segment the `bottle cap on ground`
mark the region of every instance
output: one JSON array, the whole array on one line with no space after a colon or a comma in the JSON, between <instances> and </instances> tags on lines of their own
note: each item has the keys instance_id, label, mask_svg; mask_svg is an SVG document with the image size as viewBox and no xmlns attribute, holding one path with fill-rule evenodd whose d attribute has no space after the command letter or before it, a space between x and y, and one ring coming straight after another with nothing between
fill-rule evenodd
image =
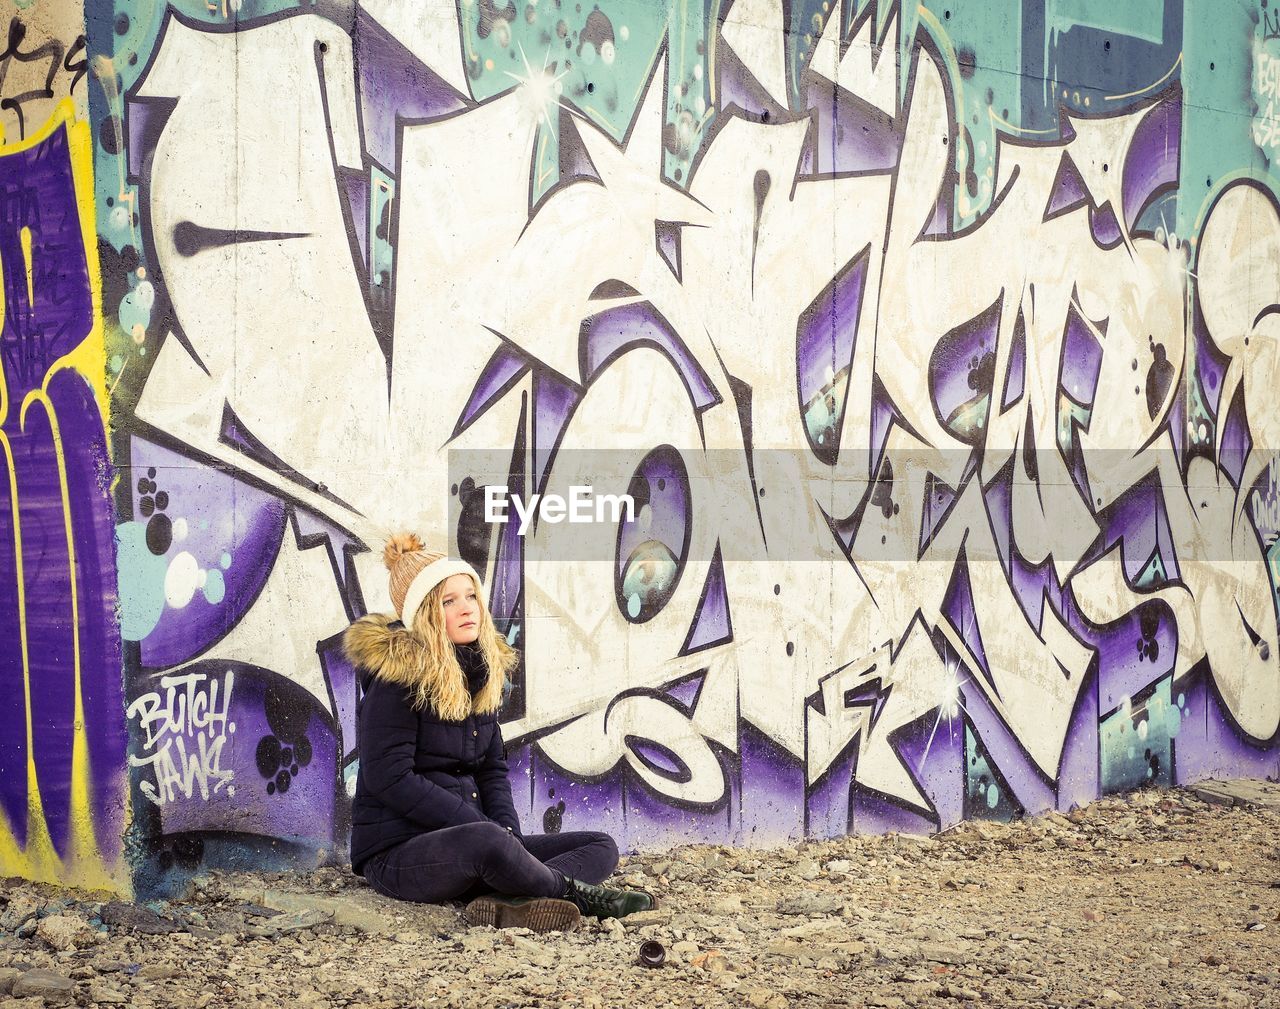
<instances>
[{"instance_id":1,"label":"bottle cap on ground","mask_svg":"<svg viewBox=\"0 0 1280 1009\"><path fill-rule=\"evenodd\" d=\"M665 963L666 953L663 944L655 940L648 940L640 944L637 956L637 963L643 967L656 968L661 966Z\"/></svg>"}]
</instances>

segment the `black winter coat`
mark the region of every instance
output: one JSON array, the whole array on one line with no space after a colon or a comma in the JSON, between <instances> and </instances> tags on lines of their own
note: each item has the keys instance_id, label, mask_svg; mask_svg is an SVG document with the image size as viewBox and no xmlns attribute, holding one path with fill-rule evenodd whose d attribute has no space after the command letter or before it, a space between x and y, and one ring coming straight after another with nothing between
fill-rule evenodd
<instances>
[{"instance_id":1,"label":"black winter coat","mask_svg":"<svg viewBox=\"0 0 1280 1009\"><path fill-rule=\"evenodd\" d=\"M520 824L513 804L497 710L478 711L475 701L491 675L478 649L458 645L455 650L468 680L471 713L459 721L444 720L430 707L415 711L406 682L405 658L412 655L417 642L401 623L385 617L366 617L349 628L344 642L348 655L356 665L364 694L358 708L359 767L352 811L351 856L353 871L361 875L368 859L421 833L467 823L493 821L520 836Z\"/></svg>"}]
</instances>

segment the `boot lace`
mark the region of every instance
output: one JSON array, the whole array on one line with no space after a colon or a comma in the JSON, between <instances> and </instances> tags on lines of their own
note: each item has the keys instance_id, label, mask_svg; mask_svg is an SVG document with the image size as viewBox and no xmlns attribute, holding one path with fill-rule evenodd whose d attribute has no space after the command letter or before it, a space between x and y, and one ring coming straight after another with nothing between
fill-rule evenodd
<instances>
[{"instance_id":1,"label":"boot lace","mask_svg":"<svg viewBox=\"0 0 1280 1009\"><path fill-rule=\"evenodd\" d=\"M577 905L581 913L600 917L613 915L616 911L616 902L623 895L622 891L574 880L570 884L573 902Z\"/></svg>"}]
</instances>

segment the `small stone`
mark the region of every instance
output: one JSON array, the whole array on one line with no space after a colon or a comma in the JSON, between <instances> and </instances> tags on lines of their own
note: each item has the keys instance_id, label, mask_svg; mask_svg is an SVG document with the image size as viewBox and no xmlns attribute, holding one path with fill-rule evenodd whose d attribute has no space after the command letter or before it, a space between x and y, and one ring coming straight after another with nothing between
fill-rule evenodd
<instances>
[{"instance_id":1,"label":"small stone","mask_svg":"<svg viewBox=\"0 0 1280 1009\"><path fill-rule=\"evenodd\" d=\"M693 860L697 862L704 870L717 870L726 867L727 862L722 852L713 848L707 848L693 856Z\"/></svg>"},{"instance_id":2,"label":"small stone","mask_svg":"<svg viewBox=\"0 0 1280 1009\"><path fill-rule=\"evenodd\" d=\"M311 910L301 910L281 914L265 920L261 925L250 926L246 930L249 935L268 937L314 928L319 925L333 922L333 911Z\"/></svg>"},{"instance_id":3,"label":"small stone","mask_svg":"<svg viewBox=\"0 0 1280 1009\"><path fill-rule=\"evenodd\" d=\"M746 993L747 1003L754 1009L768 1009L769 1004L773 997L773 992L767 989L752 989Z\"/></svg>"},{"instance_id":4,"label":"small stone","mask_svg":"<svg viewBox=\"0 0 1280 1009\"><path fill-rule=\"evenodd\" d=\"M836 914L843 910L846 905L846 900L838 895L806 892L785 898L777 903L778 913L792 915L819 914Z\"/></svg>"},{"instance_id":5,"label":"small stone","mask_svg":"<svg viewBox=\"0 0 1280 1009\"><path fill-rule=\"evenodd\" d=\"M120 991L102 984L91 984L87 990L88 999L95 1004L104 1005L121 1005L128 1004L130 998Z\"/></svg>"},{"instance_id":6,"label":"small stone","mask_svg":"<svg viewBox=\"0 0 1280 1009\"><path fill-rule=\"evenodd\" d=\"M741 896L735 895L714 898L708 905L708 909L713 915L722 916L732 916L740 914L745 910Z\"/></svg>"},{"instance_id":7,"label":"small stone","mask_svg":"<svg viewBox=\"0 0 1280 1009\"><path fill-rule=\"evenodd\" d=\"M136 971L138 965L128 961L108 959L97 959L92 962L91 967L99 974L103 974Z\"/></svg>"},{"instance_id":8,"label":"small stone","mask_svg":"<svg viewBox=\"0 0 1280 1009\"><path fill-rule=\"evenodd\" d=\"M937 942L924 942L919 944L919 951L922 958L932 962L954 965L966 963L969 958L967 950L959 946Z\"/></svg>"},{"instance_id":9,"label":"small stone","mask_svg":"<svg viewBox=\"0 0 1280 1009\"><path fill-rule=\"evenodd\" d=\"M623 919L624 925L629 928L637 928L649 925L659 925L671 922L672 912L664 907L650 910L636 912Z\"/></svg>"},{"instance_id":10,"label":"small stone","mask_svg":"<svg viewBox=\"0 0 1280 1009\"><path fill-rule=\"evenodd\" d=\"M482 952L494 949L499 941L495 932L473 931L461 937L459 941L464 950L475 952Z\"/></svg>"},{"instance_id":11,"label":"small stone","mask_svg":"<svg viewBox=\"0 0 1280 1009\"><path fill-rule=\"evenodd\" d=\"M847 929L847 925L841 919L821 918L807 921L800 925L786 928L781 931L780 935L786 938L801 940L808 939Z\"/></svg>"},{"instance_id":12,"label":"small stone","mask_svg":"<svg viewBox=\"0 0 1280 1009\"><path fill-rule=\"evenodd\" d=\"M726 971L728 965L722 953L718 950L712 949L694 956L690 961L691 965L715 973Z\"/></svg>"},{"instance_id":13,"label":"small stone","mask_svg":"<svg viewBox=\"0 0 1280 1009\"><path fill-rule=\"evenodd\" d=\"M130 929L141 934L162 935L178 931L181 927L180 923L161 916L148 908L121 901L112 901L103 906L100 916L103 923L113 928Z\"/></svg>"},{"instance_id":14,"label":"small stone","mask_svg":"<svg viewBox=\"0 0 1280 1009\"><path fill-rule=\"evenodd\" d=\"M1227 805L1264 807L1271 809L1280 809L1280 791L1274 784L1244 779L1237 779L1227 781L1207 780L1191 787L1192 793L1206 803Z\"/></svg>"},{"instance_id":15,"label":"small stone","mask_svg":"<svg viewBox=\"0 0 1280 1009\"><path fill-rule=\"evenodd\" d=\"M158 964L154 963L141 966L137 972L136 976L143 979L152 981L169 979L180 976L182 972L176 967L170 964Z\"/></svg>"},{"instance_id":16,"label":"small stone","mask_svg":"<svg viewBox=\"0 0 1280 1009\"><path fill-rule=\"evenodd\" d=\"M607 918L602 920L602 926L611 939L618 941L626 939L626 927L620 919L614 918Z\"/></svg>"},{"instance_id":17,"label":"small stone","mask_svg":"<svg viewBox=\"0 0 1280 1009\"><path fill-rule=\"evenodd\" d=\"M240 904L235 910L242 915L264 918L271 918L285 910L300 910L311 909L310 905L306 907L287 906L277 907L258 903L249 902ZM268 900L274 891L264 891L263 900Z\"/></svg>"},{"instance_id":18,"label":"small stone","mask_svg":"<svg viewBox=\"0 0 1280 1009\"><path fill-rule=\"evenodd\" d=\"M22 925L35 918L39 910L40 905L34 900L24 894L20 893L11 897L4 910L0 915L0 931L7 932L17 932Z\"/></svg>"},{"instance_id":19,"label":"small stone","mask_svg":"<svg viewBox=\"0 0 1280 1009\"><path fill-rule=\"evenodd\" d=\"M21 972L15 968L9 967L0 967L0 994L7 995L11 992L14 983L20 975Z\"/></svg>"},{"instance_id":20,"label":"small stone","mask_svg":"<svg viewBox=\"0 0 1280 1009\"><path fill-rule=\"evenodd\" d=\"M97 939L97 933L84 919L71 914L58 914L41 919L36 926L36 935L56 951L73 951L81 947L94 944Z\"/></svg>"},{"instance_id":21,"label":"small stone","mask_svg":"<svg viewBox=\"0 0 1280 1009\"><path fill-rule=\"evenodd\" d=\"M782 957L788 959L799 959L809 954L811 950L807 944L791 940L772 943L765 948L765 954L773 956Z\"/></svg>"},{"instance_id":22,"label":"small stone","mask_svg":"<svg viewBox=\"0 0 1280 1009\"><path fill-rule=\"evenodd\" d=\"M47 1003L54 1004L69 1000L76 984L72 979L48 970L36 968L26 971L15 980L12 989L12 994L15 998L36 997L44 999Z\"/></svg>"}]
</instances>

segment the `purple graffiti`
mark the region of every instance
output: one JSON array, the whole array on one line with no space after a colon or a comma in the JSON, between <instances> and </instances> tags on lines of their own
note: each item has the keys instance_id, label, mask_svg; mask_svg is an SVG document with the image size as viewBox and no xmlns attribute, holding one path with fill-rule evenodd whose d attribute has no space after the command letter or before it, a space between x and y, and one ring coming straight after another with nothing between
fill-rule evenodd
<instances>
[{"instance_id":1,"label":"purple graffiti","mask_svg":"<svg viewBox=\"0 0 1280 1009\"><path fill-rule=\"evenodd\" d=\"M58 853L66 856L72 831L73 739L77 699L84 712L90 776L84 783L100 857L109 865L121 851L121 771L126 742L120 674L121 646L115 614L116 581L106 442L99 406L88 383L73 370L49 371L54 362L88 337L93 327L93 304L67 129L62 125L33 147L0 156L0 245L6 306L0 359L8 401L2 428L13 462L0 461L0 514L17 519L0 539L0 602L8 627L0 663L0 804L20 846L29 839L26 763L33 760L46 827ZM24 678L29 686L33 739L27 752ZM45 383L48 398L23 400Z\"/></svg>"}]
</instances>

